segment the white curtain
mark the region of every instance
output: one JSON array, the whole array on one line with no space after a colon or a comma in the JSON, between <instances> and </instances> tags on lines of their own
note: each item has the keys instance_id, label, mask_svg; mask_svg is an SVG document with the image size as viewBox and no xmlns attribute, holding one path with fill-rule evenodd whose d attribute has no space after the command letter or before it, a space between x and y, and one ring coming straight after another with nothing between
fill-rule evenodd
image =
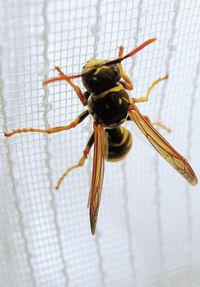
<instances>
[{"instance_id":1,"label":"white curtain","mask_svg":"<svg viewBox=\"0 0 200 287\"><path fill-rule=\"evenodd\" d=\"M84 109L71 87L62 82L52 83L46 89L42 85L42 80L55 75L54 66L60 66L66 74L79 73L86 61L93 57L112 60L117 54L119 45L123 44L127 52L148 39L157 37L157 41L144 49L136 57L124 60L124 67L133 79L135 88L131 95L135 97L144 96L148 87L155 79L168 73L169 80L159 84L152 93L149 102L137 105L141 112L148 115L154 121L158 119L171 128L173 132L160 131L180 153L188 159L196 172L200 176L200 88L199 84L200 64L200 0L182 0L178 1L158 0L154 1L142 0L96 0L75 1L56 0L16 1L1 1L0 34L0 123L2 132L0 138L0 286L9 287L76 287L80 286L95 287L103 286L166 287L200 287L200 186L192 187L151 148L137 136L134 125L130 123L126 126L133 132L133 148L125 160L116 164L106 163L104 185L96 235L92 236L90 232L87 202L91 176L92 152L85 167L73 171L65 180L57 193L52 192L57 180L68 167L76 163L82 155L82 151L92 131L92 119L87 119L78 127L69 131L50 135L34 133L19 134L9 138L3 137L3 132L18 128L34 127L44 128L68 124ZM74 80L82 89L81 79Z\"/></svg>"}]
</instances>

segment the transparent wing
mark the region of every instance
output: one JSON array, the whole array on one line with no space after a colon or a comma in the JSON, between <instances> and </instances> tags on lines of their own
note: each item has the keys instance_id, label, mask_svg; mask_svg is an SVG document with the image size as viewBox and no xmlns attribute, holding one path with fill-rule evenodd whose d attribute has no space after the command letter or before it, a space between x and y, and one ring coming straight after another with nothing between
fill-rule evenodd
<instances>
[{"instance_id":1,"label":"transparent wing","mask_svg":"<svg viewBox=\"0 0 200 287\"><path fill-rule=\"evenodd\" d=\"M94 236L94 234L96 229L96 225L98 213L100 202L102 190L104 174L104 161L107 155L107 139L106 134L103 127L100 124L94 123L94 149L93 162L92 175L92 179L90 193L89 197L90 219L91 231Z\"/></svg>"},{"instance_id":2,"label":"transparent wing","mask_svg":"<svg viewBox=\"0 0 200 287\"><path fill-rule=\"evenodd\" d=\"M197 184L197 178L192 168L185 158L178 153L164 138L151 124L148 120L146 120L144 116L141 114L136 106L132 106L128 113L130 117L136 124L149 141L152 145L160 154L165 160L169 162L171 166L175 168L189 183L193 185Z\"/></svg>"}]
</instances>

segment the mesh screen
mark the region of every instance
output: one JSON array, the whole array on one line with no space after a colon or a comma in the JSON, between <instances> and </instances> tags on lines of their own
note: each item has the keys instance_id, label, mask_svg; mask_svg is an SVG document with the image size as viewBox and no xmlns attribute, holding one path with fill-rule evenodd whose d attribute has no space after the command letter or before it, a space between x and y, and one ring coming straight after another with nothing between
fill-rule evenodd
<instances>
[{"instance_id":1,"label":"mesh screen","mask_svg":"<svg viewBox=\"0 0 200 287\"><path fill-rule=\"evenodd\" d=\"M1 134L0 139L0 178L1 182L0 197L0 286L12 287L99 286L147 286L194 287L200 285L200 224L199 219L200 187L190 187L158 154L135 135L135 127L130 122L127 126L133 133L133 148L126 159L116 164L106 163L105 179L96 237L91 236L90 231L87 204L91 173L92 152L85 167L72 172L65 180L57 193L53 193L54 184L66 168L78 161L92 129L92 118L85 120L79 127L69 131L50 135L33 133L16 135L8 139ZM59 66L68 74L80 72L85 62L92 57L111 59L117 55L119 45L123 44L127 52L146 40L156 36L158 40L135 56L124 61L124 66L133 79L136 88L132 93L135 97L144 96L147 88L155 79L168 73L170 77L168 81L162 83L154 90L148 103L140 104L139 109L153 120L159 119L172 129L172 133L161 132L191 163L196 173L200 175L200 134L199 130L200 122L199 78L200 66L200 1L137 0L59 1L1 1L0 66L0 118L1 132L18 128L33 127L44 128L68 124L84 109L70 86L60 82L52 84L45 89L42 85L42 79L55 75L54 66ZM81 82L78 78L75 82L82 86Z\"/></svg>"}]
</instances>

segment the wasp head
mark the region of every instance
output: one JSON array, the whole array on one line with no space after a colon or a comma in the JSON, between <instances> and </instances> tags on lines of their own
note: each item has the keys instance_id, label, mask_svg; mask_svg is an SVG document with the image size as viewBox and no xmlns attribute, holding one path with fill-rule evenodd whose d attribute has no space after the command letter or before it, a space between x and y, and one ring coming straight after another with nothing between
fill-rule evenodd
<instances>
[{"instance_id":1,"label":"wasp head","mask_svg":"<svg viewBox=\"0 0 200 287\"><path fill-rule=\"evenodd\" d=\"M121 78L120 72L117 64L109 65L105 64L109 61L105 60L95 59L90 59L83 68L82 73L82 80L83 84L87 90L88 91L92 93L99 93L108 89L114 86L117 81Z\"/></svg>"}]
</instances>

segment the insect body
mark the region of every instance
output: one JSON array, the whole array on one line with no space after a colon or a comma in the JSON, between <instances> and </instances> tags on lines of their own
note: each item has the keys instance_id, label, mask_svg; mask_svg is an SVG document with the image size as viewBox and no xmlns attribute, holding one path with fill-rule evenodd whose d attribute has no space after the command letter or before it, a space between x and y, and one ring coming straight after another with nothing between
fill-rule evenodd
<instances>
[{"instance_id":1,"label":"insect body","mask_svg":"<svg viewBox=\"0 0 200 287\"><path fill-rule=\"evenodd\" d=\"M88 101L88 109L94 119L94 121L100 124L106 128L105 130L108 135L108 152L106 160L111 161L116 161L121 159L127 154L131 147L132 143L132 138L131 134L127 129L123 127L118 127L127 120L129 103L129 96L124 87L120 82L121 75L117 63L109 66L100 66L93 74L91 73L86 74L83 78L83 83L87 90L91 92ZM83 73L88 70L88 66L92 69L96 63L101 64L106 63L105 61L97 60L92 60L83 68Z\"/></svg>"},{"instance_id":2,"label":"insect body","mask_svg":"<svg viewBox=\"0 0 200 287\"><path fill-rule=\"evenodd\" d=\"M124 127L121 126L116 128L111 129L107 129L105 130L108 134L108 154L106 160L111 162L115 162L120 160L124 158L126 156L130 149L132 145L132 136L129 130L128 130Z\"/></svg>"},{"instance_id":3,"label":"insect body","mask_svg":"<svg viewBox=\"0 0 200 287\"><path fill-rule=\"evenodd\" d=\"M124 70L121 62L125 59L135 54L142 49L157 39L153 38L145 42L123 57L123 47L120 47L118 58L110 61L94 59L87 62L80 75L65 75L58 66L56 69L60 75L56 77L44 81L44 85L56 81L65 80L73 88L83 105L89 108L80 114L73 122L66 126L62 126L46 129L18 129L4 135L8 137L16 133L29 132L43 132L48 134L67 130L75 127L81 122L90 114L93 116L93 133L89 139L83 152L83 155L77 164L67 169L61 177L56 185L56 189L58 189L65 176L72 170L80 166L83 166L94 143L92 178L88 204L90 209L90 222L92 235L95 233L96 225L102 190L104 173L104 160L117 161L122 159L127 154L131 147L132 143L132 135L126 128L121 126L126 120L133 120L152 145L166 161L180 173L187 181L193 185L197 184L197 177L186 159L179 154L162 136L154 127L153 124L147 116L142 115L135 104L148 101L151 91L159 82L168 78L168 76L158 79L149 87L145 96L138 98L132 98L128 95L127 90L133 90L133 84L131 80ZM73 83L72 79L82 77L82 81L87 91L82 93L81 89ZM161 127L166 128L162 123L156 122Z\"/></svg>"}]
</instances>

